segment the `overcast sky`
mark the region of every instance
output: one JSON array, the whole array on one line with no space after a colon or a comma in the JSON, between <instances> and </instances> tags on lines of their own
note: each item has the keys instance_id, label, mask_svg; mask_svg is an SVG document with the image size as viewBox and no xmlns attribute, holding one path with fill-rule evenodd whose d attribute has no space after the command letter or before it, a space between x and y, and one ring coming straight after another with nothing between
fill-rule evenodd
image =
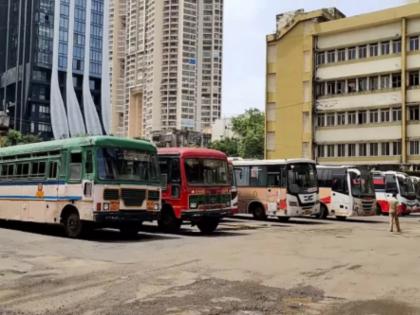
<instances>
[{"instance_id":1,"label":"overcast sky","mask_svg":"<svg viewBox=\"0 0 420 315\"><path fill-rule=\"evenodd\" d=\"M347 0L305 0L224 0L224 44L223 87L222 116L227 117L241 113L252 106L264 110L265 66L265 35L275 32L275 16L279 13L303 8L307 11L325 7L336 7L347 16L355 15L401 5L411 2L406 0L355 0L351 1Z\"/></svg>"}]
</instances>

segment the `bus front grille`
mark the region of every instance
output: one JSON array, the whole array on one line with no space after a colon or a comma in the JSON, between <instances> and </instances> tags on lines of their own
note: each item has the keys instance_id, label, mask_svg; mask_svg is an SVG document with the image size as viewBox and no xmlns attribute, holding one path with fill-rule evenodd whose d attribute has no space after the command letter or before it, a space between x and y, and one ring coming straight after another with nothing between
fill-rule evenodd
<instances>
[{"instance_id":1,"label":"bus front grille","mask_svg":"<svg viewBox=\"0 0 420 315\"><path fill-rule=\"evenodd\" d=\"M119 198L119 190L117 189L105 189L103 195L103 199L106 200L118 200Z\"/></svg>"},{"instance_id":2,"label":"bus front grille","mask_svg":"<svg viewBox=\"0 0 420 315\"><path fill-rule=\"evenodd\" d=\"M132 189L122 189L121 192L121 197L123 200L125 205L133 207L134 206L141 206L143 203L146 197L146 190Z\"/></svg>"}]
</instances>

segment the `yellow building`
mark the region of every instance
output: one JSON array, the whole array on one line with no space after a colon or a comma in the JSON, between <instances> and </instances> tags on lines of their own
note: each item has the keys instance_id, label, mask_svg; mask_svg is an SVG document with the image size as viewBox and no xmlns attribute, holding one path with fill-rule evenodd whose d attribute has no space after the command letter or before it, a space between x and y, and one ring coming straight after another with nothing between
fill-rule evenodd
<instances>
[{"instance_id":1,"label":"yellow building","mask_svg":"<svg viewBox=\"0 0 420 315\"><path fill-rule=\"evenodd\" d=\"M420 2L399 7L346 18L338 9L325 9L309 12L301 10L278 15L276 33L267 36L266 121L266 145L265 154L268 159L300 157L317 159L320 163L337 164L416 164L420 162L420 86L419 82L420 66Z\"/></svg>"}]
</instances>

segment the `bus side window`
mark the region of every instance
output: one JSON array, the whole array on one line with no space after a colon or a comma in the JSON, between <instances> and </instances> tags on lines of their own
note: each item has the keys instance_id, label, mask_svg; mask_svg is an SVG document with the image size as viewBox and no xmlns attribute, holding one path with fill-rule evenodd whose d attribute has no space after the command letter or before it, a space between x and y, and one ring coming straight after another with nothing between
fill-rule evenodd
<instances>
[{"instance_id":1,"label":"bus side window","mask_svg":"<svg viewBox=\"0 0 420 315\"><path fill-rule=\"evenodd\" d=\"M75 152L70 154L70 170L69 179L72 180L80 180L82 175L82 153L80 152Z\"/></svg>"},{"instance_id":2,"label":"bus side window","mask_svg":"<svg viewBox=\"0 0 420 315\"><path fill-rule=\"evenodd\" d=\"M8 178L12 178L14 174L14 165L12 164L10 164L6 167L8 167L7 172L7 174Z\"/></svg>"},{"instance_id":3,"label":"bus side window","mask_svg":"<svg viewBox=\"0 0 420 315\"><path fill-rule=\"evenodd\" d=\"M1 174L2 177L7 177L7 165L2 165Z\"/></svg>"},{"instance_id":4,"label":"bus side window","mask_svg":"<svg viewBox=\"0 0 420 315\"><path fill-rule=\"evenodd\" d=\"M86 151L85 168L85 174L92 174L93 172L93 157L92 150L88 150Z\"/></svg>"},{"instance_id":5,"label":"bus side window","mask_svg":"<svg viewBox=\"0 0 420 315\"><path fill-rule=\"evenodd\" d=\"M236 178L236 182L238 187L244 187L249 186L249 166L245 166L241 167L236 167L235 166L234 171Z\"/></svg>"},{"instance_id":6,"label":"bus side window","mask_svg":"<svg viewBox=\"0 0 420 315\"><path fill-rule=\"evenodd\" d=\"M57 178L57 169L58 163L54 161L53 161L49 163L49 169L48 178L55 179Z\"/></svg>"},{"instance_id":7,"label":"bus side window","mask_svg":"<svg viewBox=\"0 0 420 315\"><path fill-rule=\"evenodd\" d=\"M346 175L344 174L336 174L332 176L332 182L331 186L333 191L344 194L348 194L348 187L346 179L347 179Z\"/></svg>"}]
</instances>

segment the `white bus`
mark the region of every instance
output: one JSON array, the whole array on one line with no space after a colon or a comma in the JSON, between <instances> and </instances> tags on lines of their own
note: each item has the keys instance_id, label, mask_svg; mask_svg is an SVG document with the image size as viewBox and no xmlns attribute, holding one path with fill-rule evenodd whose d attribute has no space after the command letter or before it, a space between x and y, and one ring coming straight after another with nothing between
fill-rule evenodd
<instances>
[{"instance_id":1,"label":"white bus","mask_svg":"<svg viewBox=\"0 0 420 315\"><path fill-rule=\"evenodd\" d=\"M406 173L394 171L388 171L384 172L374 171L373 174L378 209L378 213L387 214L389 213L389 204L388 200L391 195L395 194L400 204L400 208L399 210L401 215L406 215L416 211L417 205L415 187L411 178Z\"/></svg>"},{"instance_id":2,"label":"white bus","mask_svg":"<svg viewBox=\"0 0 420 315\"><path fill-rule=\"evenodd\" d=\"M338 166L317 166L318 182L320 190L320 212L319 217L325 219L328 215L332 215L340 220L344 220L349 217L358 216L370 216L375 215L376 206L375 193L372 178L369 171L360 169L356 167Z\"/></svg>"},{"instance_id":3,"label":"white bus","mask_svg":"<svg viewBox=\"0 0 420 315\"><path fill-rule=\"evenodd\" d=\"M157 219L161 207L160 194L160 174L157 159L157 149L150 142L103 136L50 141L40 143L20 145L0 149L0 219L55 224L63 225L66 235L73 238L80 236L86 227L95 225L99 227L117 227L124 233L132 235L137 233L143 221L151 221Z\"/></svg>"},{"instance_id":4,"label":"white bus","mask_svg":"<svg viewBox=\"0 0 420 315\"><path fill-rule=\"evenodd\" d=\"M276 217L282 221L287 221L290 217L305 216L311 216L319 213L319 200L316 170L316 166L314 161L303 159L293 159L289 160L251 160L233 161L234 171L236 179L236 184L238 188L238 205L239 209L238 213L252 214L257 219L264 219L268 217Z\"/></svg>"}]
</instances>

